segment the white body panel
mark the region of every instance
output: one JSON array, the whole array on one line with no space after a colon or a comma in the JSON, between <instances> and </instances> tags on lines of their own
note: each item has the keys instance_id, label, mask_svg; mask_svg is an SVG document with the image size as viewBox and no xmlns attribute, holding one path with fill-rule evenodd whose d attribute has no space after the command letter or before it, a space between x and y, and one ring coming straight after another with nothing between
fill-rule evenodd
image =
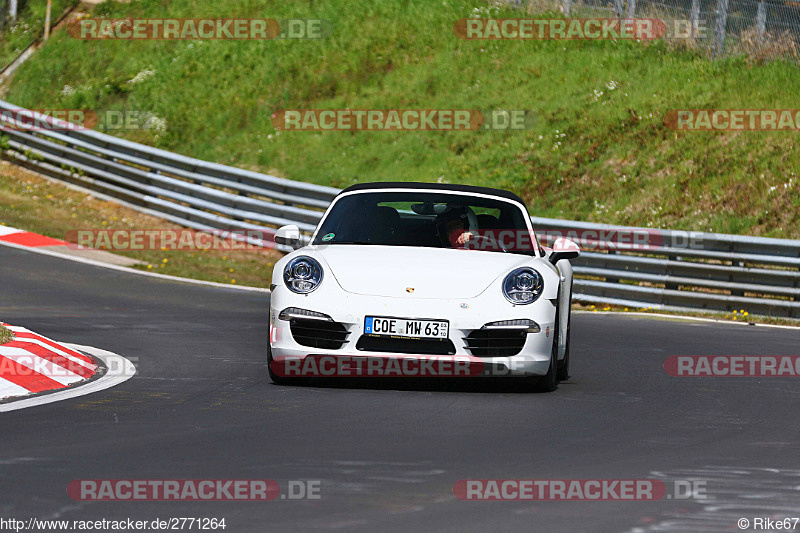
<instances>
[{"instance_id":1,"label":"white body panel","mask_svg":"<svg viewBox=\"0 0 800 533\"><path fill-rule=\"evenodd\" d=\"M391 357L392 353L363 352L355 348L363 332L365 316L377 316L445 320L449 321L449 339L456 350L452 357L472 355L463 338L491 322L519 319L534 320L540 327L539 333L528 333L523 347L518 355L506 357L480 357L485 365L493 363L507 370L507 375L543 375L547 373L554 339L565 339L569 312L560 312L560 324L555 324L557 306L568 311L573 271L568 261L562 260L555 266L544 256L486 251L397 246L322 244L302 247L280 260L274 268L270 315L270 344L273 357L303 358L308 355L375 355ZM325 314L348 329L347 341L340 349L325 349L302 346L296 342L290 329L290 321L279 319L280 311L292 307ZM531 267L541 274L544 284L543 293L534 303L514 306L503 294L502 285L506 276L515 269L524 266ZM324 272L324 279L313 292L306 294L293 293L282 280L286 263L299 256L311 257L320 263ZM563 340L557 357L563 359L565 352Z\"/></svg>"}]
</instances>

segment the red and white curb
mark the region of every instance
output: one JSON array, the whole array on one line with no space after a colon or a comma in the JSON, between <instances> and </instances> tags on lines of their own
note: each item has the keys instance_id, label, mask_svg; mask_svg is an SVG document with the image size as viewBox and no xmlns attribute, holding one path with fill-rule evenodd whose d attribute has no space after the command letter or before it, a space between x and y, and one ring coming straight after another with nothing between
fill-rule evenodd
<instances>
[{"instance_id":1,"label":"red and white curb","mask_svg":"<svg viewBox=\"0 0 800 533\"><path fill-rule=\"evenodd\" d=\"M0 241L14 245L32 248L59 246L68 246L68 242L57 239L18 229L0 225Z\"/></svg>"},{"instance_id":2,"label":"red and white curb","mask_svg":"<svg viewBox=\"0 0 800 533\"><path fill-rule=\"evenodd\" d=\"M22 327L18 327L2 324L13 332L15 337L12 341L0 346L0 412L8 411L39 405L96 392L124 382L135 374L136 369L130 361L113 353L90 347L56 342Z\"/></svg>"},{"instance_id":3,"label":"red and white curb","mask_svg":"<svg viewBox=\"0 0 800 533\"><path fill-rule=\"evenodd\" d=\"M0 346L0 400L13 397L65 388L91 378L103 370L92 358L58 344L49 339L24 328L2 324L14 333L14 340Z\"/></svg>"}]
</instances>

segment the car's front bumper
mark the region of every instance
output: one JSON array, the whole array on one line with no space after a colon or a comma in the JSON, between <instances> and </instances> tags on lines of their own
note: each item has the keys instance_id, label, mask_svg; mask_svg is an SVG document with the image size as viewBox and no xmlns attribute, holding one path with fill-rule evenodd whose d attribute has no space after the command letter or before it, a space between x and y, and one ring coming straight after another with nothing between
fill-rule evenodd
<instances>
[{"instance_id":1,"label":"car's front bumper","mask_svg":"<svg viewBox=\"0 0 800 533\"><path fill-rule=\"evenodd\" d=\"M361 295L338 291L333 299L331 294L298 295L279 285L272 291L270 311L270 344L273 358L280 360L304 360L308 355L347 358L374 358L383 359L416 357L420 359L434 358L439 361L471 361L484 369L483 375L502 376L527 376L544 375L548 371L555 332L555 305L548 300L541 300L525 306L514 306L506 302L502 296L485 293L470 299L426 299L410 297L393 298ZM364 316L377 316L445 320L449 322L449 340L454 348L450 354L416 354L405 351L392 352L357 349L358 341L364 333ZM476 357L464 338L491 322L516 319L534 320L539 326L539 333L526 333L523 346L516 355L497 357ZM328 349L298 344L292 333L289 320L280 319L280 311L291 307L305 309L326 315L347 330L346 342L339 348Z\"/></svg>"}]
</instances>

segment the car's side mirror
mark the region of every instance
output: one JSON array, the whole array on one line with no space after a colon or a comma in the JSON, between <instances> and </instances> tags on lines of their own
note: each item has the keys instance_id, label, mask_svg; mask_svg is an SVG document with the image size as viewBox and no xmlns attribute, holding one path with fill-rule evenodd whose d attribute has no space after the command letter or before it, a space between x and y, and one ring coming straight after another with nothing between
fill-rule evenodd
<instances>
[{"instance_id":1,"label":"car's side mirror","mask_svg":"<svg viewBox=\"0 0 800 533\"><path fill-rule=\"evenodd\" d=\"M290 247L293 249L297 249L301 247L300 231L297 225L287 225L278 229L275 234L275 242L280 245L285 245Z\"/></svg>"},{"instance_id":2,"label":"car's side mirror","mask_svg":"<svg viewBox=\"0 0 800 533\"><path fill-rule=\"evenodd\" d=\"M580 256L580 249L577 244L569 239L561 237L557 239L553 245L553 249L549 258L550 262L555 265L559 261L564 259L569 260L574 259Z\"/></svg>"}]
</instances>

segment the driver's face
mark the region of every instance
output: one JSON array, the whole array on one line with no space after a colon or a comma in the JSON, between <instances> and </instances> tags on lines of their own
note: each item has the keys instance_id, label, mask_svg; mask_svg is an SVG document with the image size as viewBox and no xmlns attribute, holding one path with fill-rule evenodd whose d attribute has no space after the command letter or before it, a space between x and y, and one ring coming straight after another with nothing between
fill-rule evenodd
<instances>
[{"instance_id":1,"label":"driver's face","mask_svg":"<svg viewBox=\"0 0 800 533\"><path fill-rule=\"evenodd\" d=\"M448 222L446 228L447 226L447 231L448 235L458 231L462 231L465 229L460 219L455 219Z\"/></svg>"}]
</instances>

